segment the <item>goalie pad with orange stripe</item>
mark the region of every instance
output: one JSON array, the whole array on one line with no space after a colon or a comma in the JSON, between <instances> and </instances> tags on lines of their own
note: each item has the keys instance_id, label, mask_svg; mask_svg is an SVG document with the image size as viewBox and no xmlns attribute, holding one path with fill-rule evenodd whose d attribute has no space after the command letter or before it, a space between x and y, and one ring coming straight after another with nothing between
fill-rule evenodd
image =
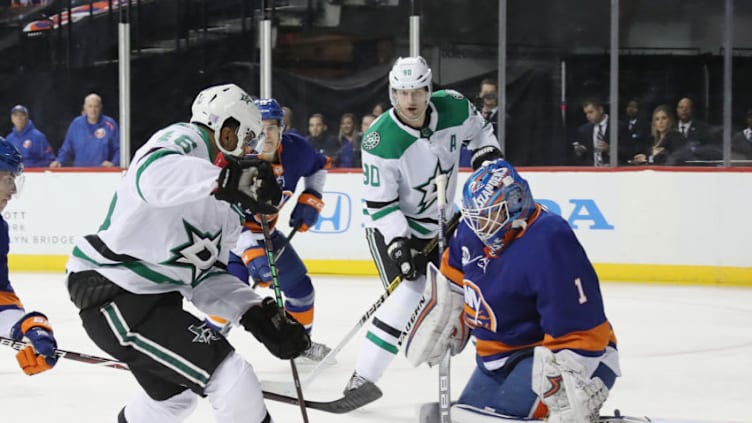
<instances>
[{"instance_id":1,"label":"goalie pad with orange stripe","mask_svg":"<svg viewBox=\"0 0 752 423\"><path fill-rule=\"evenodd\" d=\"M454 356L463 350L469 338L469 330L463 323L462 316L464 301L464 294L439 271L433 263L429 263L426 272L426 284L423 295L422 305L415 323L408 337L405 349L405 354L409 362L415 367L425 362L432 366L439 363L444 354L448 349Z\"/></svg>"}]
</instances>

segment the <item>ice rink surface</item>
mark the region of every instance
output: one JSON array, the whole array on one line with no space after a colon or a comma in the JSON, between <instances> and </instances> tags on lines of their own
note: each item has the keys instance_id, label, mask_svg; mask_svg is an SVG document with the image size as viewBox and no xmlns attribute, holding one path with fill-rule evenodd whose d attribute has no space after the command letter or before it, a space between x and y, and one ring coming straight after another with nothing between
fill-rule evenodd
<instances>
[{"instance_id":1,"label":"ice rink surface","mask_svg":"<svg viewBox=\"0 0 752 423\"><path fill-rule=\"evenodd\" d=\"M606 312L615 329L619 342L623 375L617 382L603 410L604 415L617 408L625 414L688 421L719 422L751 422L752 374L752 289L738 288L609 283L602 283ZM61 359L53 371L30 377L24 375L16 365L13 350L4 346L0 351L0 399L2 414L0 421L101 423L116 422L116 414L138 388L129 372ZM437 372L426 367L412 368L400 354L378 384L385 394L381 399L349 414L337 415L309 410L310 421L319 423L358 422L416 423L419 404L437 400ZM381 293L380 283L374 278L314 276L317 295L314 340L335 346L354 325ZM53 326L60 348L97 355L105 355L88 339L81 326L75 309L68 299L61 274L12 274L11 281L29 310L40 310L48 315ZM361 331L337 357L338 363L326 369L305 391L307 400L329 401L338 398L352 371L359 346L364 339ZM262 381L291 381L289 362L277 360L263 350L251 335L241 330L233 330L229 338L242 355L251 362ZM474 366L472 347L452 359L452 396L456 399ZM276 423L302 422L298 406L266 402ZM213 422L211 406L202 399L189 422ZM302 377L312 366L299 366Z\"/></svg>"}]
</instances>

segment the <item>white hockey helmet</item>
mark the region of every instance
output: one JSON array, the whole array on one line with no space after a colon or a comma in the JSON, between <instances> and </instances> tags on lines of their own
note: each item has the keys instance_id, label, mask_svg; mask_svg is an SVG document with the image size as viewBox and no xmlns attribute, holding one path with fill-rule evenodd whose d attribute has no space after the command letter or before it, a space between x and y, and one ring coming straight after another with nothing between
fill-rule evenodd
<instances>
[{"instance_id":1,"label":"white hockey helmet","mask_svg":"<svg viewBox=\"0 0 752 423\"><path fill-rule=\"evenodd\" d=\"M393 90L404 89L413 89L426 87L428 92L427 103L430 99L432 91L432 72L424 58L418 56L414 57L398 58L389 73L389 95L391 103L394 107L397 107L397 100Z\"/></svg>"},{"instance_id":2,"label":"white hockey helmet","mask_svg":"<svg viewBox=\"0 0 752 423\"><path fill-rule=\"evenodd\" d=\"M191 122L201 123L214 131L215 144L223 154L235 156L242 156L244 146L262 134L261 114L250 95L235 84L226 84L207 88L199 93L193 103ZM238 142L233 150L227 150L220 143L220 133L223 125L228 118L233 118L239 122L238 134Z\"/></svg>"}]
</instances>

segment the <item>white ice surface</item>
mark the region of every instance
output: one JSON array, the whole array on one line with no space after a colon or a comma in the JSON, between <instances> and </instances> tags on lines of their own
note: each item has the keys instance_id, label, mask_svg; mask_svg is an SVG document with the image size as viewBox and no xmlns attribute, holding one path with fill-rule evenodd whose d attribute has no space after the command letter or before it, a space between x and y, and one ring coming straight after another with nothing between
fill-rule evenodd
<instances>
[{"instance_id":1,"label":"white ice surface","mask_svg":"<svg viewBox=\"0 0 752 423\"><path fill-rule=\"evenodd\" d=\"M602 287L608 316L617 333L624 377L618 379L603 413L618 408L625 414L681 420L723 422L752 422L752 289L604 283ZM17 366L11 348L3 347L0 351L0 402L2 406L1 422L116 422L116 414L138 388L129 372L63 360L51 371L31 377L24 375ZM419 404L437 400L437 371L424 367L414 369L399 355L378 384L385 394L382 399L352 413L337 415L309 410L311 423L365 422L416 423ZM380 283L374 278L314 276L317 293L316 322L313 339L334 347L380 294ZM29 310L37 309L46 313L51 320L60 348L105 356L87 337L63 286L63 274L16 274L10 275L13 285ZM337 364L325 370L306 391L306 399L326 401L338 398L352 371L359 346L365 336L362 331L340 353ZM253 365L262 381L291 381L289 362L274 359L248 334L240 330L232 330L230 340ZM473 352L469 348L452 360L452 394L456 399L474 366ZM268 408L277 423L301 422L300 410L295 406L267 401ZM206 400L202 400L188 422L213 422L211 408ZM299 370L303 376L310 367L301 366Z\"/></svg>"}]
</instances>

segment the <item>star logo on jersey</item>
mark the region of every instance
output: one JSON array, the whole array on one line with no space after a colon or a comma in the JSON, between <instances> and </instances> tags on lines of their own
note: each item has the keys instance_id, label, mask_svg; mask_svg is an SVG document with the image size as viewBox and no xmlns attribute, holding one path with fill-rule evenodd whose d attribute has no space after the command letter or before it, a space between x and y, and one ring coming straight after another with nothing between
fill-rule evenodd
<instances>
[{"instance_id":1,"label":"star logo on jersey","mask_svg":"<svg viewBox=\"0 0 752 423\"><path fill-rule=\"evenodd\" d=\"M215 331L208 327L206 323L202 323L201 325L197 325L193 324L188 327L188 330L195 335L192 341L194 343L201 343L210 344L212 341L216 341L221 339L216 333Z\"/></svg>"},{"instance_id":2,"label":"star logo on jersey","mask_svg":"<svg viewBox=\"0 0 752 423\"><path fill-rule=\"evenodd\" d=\"M205 273L210 270L217 260L220 251L221 229L214 234L201 232L188 222L183 219L183 223L188 241L171 249L173 256L168 260L161 264L191 268L192 282L200 280Z\"/></svg>"},{"instance_id":3,"label":"star logo on jersey","mask_svg":"<svg viewBox=\"0 0 752 423\"><path fill-rule=\"evenodd\" d=\"M421 214L433 205L437 200L437 190L435 180L438 175L442 174L447 175L449 179L453 170L453 166L446 170L442 169L439 161L437 161L433 174L429 177L427 181L412 188L421 192L422 196L420 203L418 205L418 209L417 213Z\"/></svg>"}]
</instances>

